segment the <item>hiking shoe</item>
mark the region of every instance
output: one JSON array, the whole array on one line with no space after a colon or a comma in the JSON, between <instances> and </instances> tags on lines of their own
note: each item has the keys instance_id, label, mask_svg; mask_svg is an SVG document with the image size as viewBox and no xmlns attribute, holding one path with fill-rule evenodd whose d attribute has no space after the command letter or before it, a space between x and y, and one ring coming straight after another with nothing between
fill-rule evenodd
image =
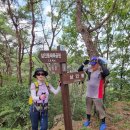
<instances>
[{"instance_id":1,"label":"hiking shoe","mask_svg":"<svg viewBox=\"0 0 130 130\"><path fill-rule=\"evenodd\" d=\"M106 130L106 124L105 123L101 123L100 128L100 130Z\"/></svg>"},{"instance_id":2,"label":"hiking shoe","mask_svg":"<svg viewBox=\"0 0 130 130\"><path fill-rule=\"evenodd\" d=\"M85 121L83 124L83 126L88 127L90 125L90 121Z\"/></svg>"}]
</instances>

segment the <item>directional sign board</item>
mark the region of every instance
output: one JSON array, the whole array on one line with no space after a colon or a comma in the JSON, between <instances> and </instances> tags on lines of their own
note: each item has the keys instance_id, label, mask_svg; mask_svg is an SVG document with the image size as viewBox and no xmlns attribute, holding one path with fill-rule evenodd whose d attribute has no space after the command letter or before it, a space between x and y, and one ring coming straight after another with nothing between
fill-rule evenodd
<instances>
[{"instance_id":1,"label":"directional sign board","mask_svg":"<svg viewBox=\"0 0 130 130\"><path fill-rule=\"evenodd\" d=\"M62 76L63 80L63 84L68 84L76 82L83 81L85 77L85 75L83 71L79 72L67 73L63 74L63 78Z\"/></svg>"},{"instance_id":2,"label":"directional sign board","mask_svg":"<svg viewBox=\"0 0 130 130\"><path fill-rule=\"evenodd\" d=\"M63 63L67 62L67 56L66 51L41 51L38 56L40 60L44 63Z\"/></svg>"},{"instance_id":3,"label":"directional sign board","mask_svg":"<svg viewBox=\"0 0 130 130\"><path fill-rule=\"evenodd\" d=\"M58 63L47 63L47 65L50 71L54 74L61 74L60 64Z\"/></svg>"}]
</instances>

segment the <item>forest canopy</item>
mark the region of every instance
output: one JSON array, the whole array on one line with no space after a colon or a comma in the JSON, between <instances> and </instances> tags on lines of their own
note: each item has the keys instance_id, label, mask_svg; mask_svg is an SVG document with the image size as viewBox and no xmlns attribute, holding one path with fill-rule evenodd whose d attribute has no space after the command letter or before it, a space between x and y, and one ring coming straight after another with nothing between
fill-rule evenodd
<instances>
[{"instance_id":1,"label":"forest canopy","mask_svg":"<svg viewBox=\"0 0 130 130\"><path fill-rule=\"evenodd\" d=\"M57 50L57 46L63 46L67 53L67 72L74 72L78 70L78 68L87 57L98 56L105 58L108 62L107 66L110 70L110 74L107 79L109 82L107 85L105 99L106 108L110 106L112 102L119 101L130 102L130 0L64 0L1 0L0 3L0 94L1 98L0 102L1 106L0 111L0 127L4 129L12 128L20 130L20 129L29 130L30 126L29 115L29 108L28 101L30 84L35 80L32 76L36 68L42 67L50 73L48 79L55 87L59 78L59 74L53 74L44 63L39 60L38 55L41 50ZM72 105L72 118L75 120L81 120L85 113L85 104L86 82L82 84L76 83L70 85L70 101ZM54 124L54 116L62 113L61 93L56 97L51 97L57 100L55 103L50 99L51 108L50 113L54 113L49 116L49 127L51 128ZM130 125L126 124L126 128L130 129ZM79 107L75 107L76 103ZM56 106L58 106L56 110Z\"/></svg>"}]
</instances>

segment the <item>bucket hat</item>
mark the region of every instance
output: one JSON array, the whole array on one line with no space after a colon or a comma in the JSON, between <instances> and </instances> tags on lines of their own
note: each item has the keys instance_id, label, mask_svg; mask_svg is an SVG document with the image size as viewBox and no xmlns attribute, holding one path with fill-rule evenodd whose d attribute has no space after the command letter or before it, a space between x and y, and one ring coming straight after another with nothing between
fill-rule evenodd
<instances>
[{"instance_id":1,"label":"bucket hat","mask_svg":"<svg viewBox=\"0 0 130 130\"><path fill-rule=\"evenodd\" d=\"M46 77L48 74L49 73L42 68L37 68L34 73L33 76L35 79L38 72L43 72Z\"/></svg>"}]
</instances>

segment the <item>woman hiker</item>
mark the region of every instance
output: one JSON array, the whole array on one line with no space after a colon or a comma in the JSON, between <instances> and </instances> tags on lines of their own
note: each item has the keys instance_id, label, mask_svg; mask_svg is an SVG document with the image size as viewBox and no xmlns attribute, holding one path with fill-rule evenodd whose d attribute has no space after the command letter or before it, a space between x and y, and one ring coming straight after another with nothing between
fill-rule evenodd
<instances>
[{"instance_id":1,"label":"woman hiker","mask_svg":"<svg viewBox=\"0 0 130 130\"><path fill-rule=\"evenodd\" d=\"M57 89L54 89L54 88L51 84L47 85L45 81L46 77L48 74L49 73L42 68L37 68L34 73L33 77L37 79L37 82L31 84L30 88L32 100L33 102L31 106L30 107L30 115L32 127L32 130L38 130L38 124L40 121L40 130L47 130L48 128L48 103L49 93L51 92L55 94L57 94L60 90L61 89L60 84L61 84L59 80Z\"/></svg>"}]
</instances>

